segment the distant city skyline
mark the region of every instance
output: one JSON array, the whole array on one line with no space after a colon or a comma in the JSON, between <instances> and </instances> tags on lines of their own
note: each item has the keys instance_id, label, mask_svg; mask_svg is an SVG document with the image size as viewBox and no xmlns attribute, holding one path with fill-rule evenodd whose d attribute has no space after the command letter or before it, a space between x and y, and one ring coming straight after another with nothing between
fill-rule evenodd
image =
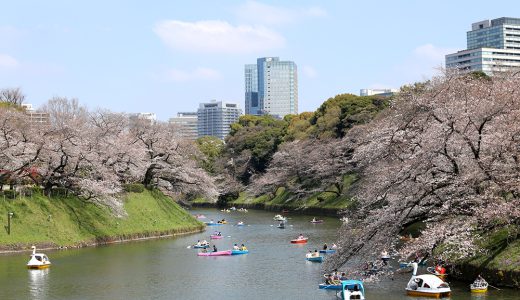
<instances>
[{"instance_id":1,"label":"distant city skyline","mask_svg":"<svg viewBox=\"0 0 520 300\"><path fill-rule=\"evenodd\" d=\"M261 1L233 0L218 2L206 0L194 2L156 1L152 5L144 2L112 1L6 1L2 5L3 16L0 22L0 88L20 87L26 95L26 102L38 107L54 96L77 98L81 104L91 109L102 108L125 113L155 112L158 120L166 121L178 112L197 110L198 103L219 99L244 105L244 65L253 62L259 57L278 57L296 62L298 66L299 112L314 111L328 98L341 93L357 94L361 88L373 89L398 88L402 85L426 79L444 65L444 55L466 48L466 33L469 25L479 20L518 16L513 13L520 11L520 3L515 1L496 1L484 8L474 1L454 1L443 0L432 2L398 0L389 2L381 1Z\"/></svg>"}]
</instances>

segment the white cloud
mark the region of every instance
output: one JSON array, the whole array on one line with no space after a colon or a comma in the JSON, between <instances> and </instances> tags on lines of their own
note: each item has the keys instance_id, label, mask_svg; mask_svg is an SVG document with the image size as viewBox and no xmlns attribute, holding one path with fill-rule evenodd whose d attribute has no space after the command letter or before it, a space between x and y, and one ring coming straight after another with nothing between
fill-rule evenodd
<instances>
[{"instance_id":1,"label":"white cloud","mask_svg":"<svg viewBox=\"0 0 520 300\"><path fill-rule=\"evenodd\" d=\"M13 57L9 55L0 53L0 68L16 68L19 66L19 62Z\"/></svg>"},{"instance_id":2,"label":"white cloud","mask_svg":"<svg viewBox=\"0 0 520 300\"><path fill-rule=\"evenodd\" d=\"M177 69L171 69L165 72L165 77L168 81L172 81L181 82L195 80L217 80L222 78L221 73L216 70L208 68L199 67L193 70L188 71Z\"/></svg>"},{"instance_id":3,"label":"white cloud","mask_svg":"<svg viewBox=\"0 0 520 300\"><path fill-rule=\"evenodd\" d=\"M456 52L457 50L453 48L448 48L440 47L430 44L427 44L416 47L408 57L400 65L396 67L396 71L402 74L407 81L402 83L408 83L416 81L421 81L429 78L434 75L439 73L439 68L444 67L445 61L445 55L447 54Z\"/></svg>"},{"instance_id":4,"label":"white cloud","mask_svg":"<svg viewBox=\"0 0 520 300\"><path fill-rule=\"evenodd\" d=\"M429 61L444 63L445 55L451 53L456 52L456 49L437 47L431 44L426 44L415 48L413 52L416 57L428 60Z\"/></svg>"},{"instance_id":5,"label":"white cloud","mask_svg":"<svg viewBox=\"0 0 520 300\"><path fill-rule=\"evenodd\" d=\"M316 78L318 74L317 73L315 69L312 66L304 65L301 68L302 74L307 77L310 78Z\"/></svg>"},{"instance_id":6,"label":"white cloud","mask_svg":"<svg viewBox=\"0 0 520 300\"><path fill-rule=\"evenodd\" d=\"M280 7L266 4L254 1L247 1L246 3L238 7L235 11L236 17L243 22L258 24L265 24L272 25L290 23L303 19L311 17L322 17L327 15L327 12L323 9L319 7L293 8Z\"/></svg>"},{"instance_id":7,"label":"white cloud","mask_svg":"<svg viewBox=\"0 0 520 300\"><path fill-rule=\"evenodd\" d=\"M164 43L173 49L179 50L200 52L207 53L243 53L260 52L283 47L285 43L284 37L277 33L264 27L243 25L234 26L224 21L218 21L212 20L192 22L186 22L175 20L168 20L157 23L153 31L159 36Z\"/></svg>"}]
</instances>

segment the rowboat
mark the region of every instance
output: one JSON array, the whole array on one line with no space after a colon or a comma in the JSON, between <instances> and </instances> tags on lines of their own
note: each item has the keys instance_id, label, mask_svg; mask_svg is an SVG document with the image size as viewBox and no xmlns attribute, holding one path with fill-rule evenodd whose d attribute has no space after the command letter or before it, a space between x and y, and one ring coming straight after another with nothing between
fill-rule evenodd
<instances>
[{"instance_id":1,"label":"rowboat","mask_svg":"<svg viewBox=\"0 0 520 300\"><path fill-rule=\"evenodd\" d=\"M196 254L199 256L227 256L232 254L232 250L224 250L226 251L209 252L200 252Z\"/></svg>"},{"instance_id":2,"label":"rowboat","mask_svg":"<svg viewBox=\"0 0 520 300\"><path fill-rule=\"evenodd\" d=\"M290 242L294 244L306 244L308 240L308 238L299 238L297 239L291 240Z\"/></svg>"},{"instance_id":3,"label":"rowboat","mask_svg":"<svg viewBox=\"0 0 520 300\"><path fill-rule=\"evenodd\" d=\"M327 254L334 253L337 251L334 249L329 249L325 250L319 250L319 253L323 253Z\"/></svg>"},{"instance_id":4,"label":"rowboat","mask_svg":"<svg viewBox=\"0 0 520 300\"><path fill-rule=\"evenodd\" d=\"M236 255L245 254L249 253L249 250L232 250L232 255Z\"/></svg>"},{"instance_id":5,"label":"rowboat","mask_svg":"<svg viewBox=\"0 0 520 300\"><path fill-rule=\"evenodd\" d=\"M210 239L221 239L224 237L221 235L210 235Z\"/></svg>"},{"instance_id":6,"label":"rowboat","mask_svg":"<svg viewBox=\"0 0 520 300\"><path fill-rule=\"evenodd\" d=\"M307 262L308 261L315 262L321 262L319 263L323 262L324 258L323 256L315 256L311 257L306 257Z\"/></svg>"},{"instance_id":7,"label":"rowboat","mask_svg":"<svg viewBox=\"0 0 520 300\"><path fill-rule=\"evenodd\" d=\"M483 279L479 280L477 279L471 284L470 285L470 289L472 293L483 293L487 292L488 288L488 283Z\"/></svg>"},{"instance_id":8,"label":"rowboat","mask_svg":"<svg viewBox=\"0 0 520 300\"><path fill-rule=\"evenodd\" d=\"M36 253L36 246L31 246L32 250L33 250L29 260L27 264L27 268L32 269L45 269L51 266L51 262L50 261L46 255L42 253Z\"/></svg>"}]
</instances>

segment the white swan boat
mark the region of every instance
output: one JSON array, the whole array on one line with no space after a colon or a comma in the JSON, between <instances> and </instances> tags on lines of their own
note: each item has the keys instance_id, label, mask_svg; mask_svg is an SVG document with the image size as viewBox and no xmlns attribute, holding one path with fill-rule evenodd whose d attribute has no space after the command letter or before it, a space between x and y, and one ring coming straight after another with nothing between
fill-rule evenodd
<instances>
[{"instance_id":1,"label":"white swan boat","mask_svg":"<svg viewBox=\"0 0 520 300\"><path fill-rule=\"evenodd\" d=\"M36 253L36 246L31 246L32 250L33 250L29 260L27 264L27 268L32 269L43 269L47 268L51 266L51 262L50 261L46 255L42 253Z\"/></svg>"},{"instance_id":2,"label":"white swan boat","mask_svg":"<svg viewBox=\"0 0 520 300\"><path fill-rule=\"evenodd\" d=\"M435 275L427 274L421 275L417 275L418 264L414 262L408 265L413 267L413 271L412 276L410 280L407 285L406 290L408 296L431 297L440 298L445 297L449 297L451 293L451 290L448 284Z\"/></svg>"},{"instance_id":3,"label":"white swan boat","mask_svg":"<svg viewBox=\"0 0 520 300\"><path fill-rule=\"evenodd\" d=\"M273 219L277 221L286 221L286 218L281 215L277 214L279 215L276 215Z\"/></svg>"}]
</instances>

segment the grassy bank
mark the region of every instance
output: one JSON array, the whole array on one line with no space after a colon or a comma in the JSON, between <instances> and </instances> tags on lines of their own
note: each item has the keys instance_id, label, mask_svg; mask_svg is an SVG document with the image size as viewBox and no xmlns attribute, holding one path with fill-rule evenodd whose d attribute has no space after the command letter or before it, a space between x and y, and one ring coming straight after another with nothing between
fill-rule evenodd
<instances>
[{"instance_id":1,"label":"grassy bank","mask_svg":"<svg viewBox=\"0 0 520 300\"><path fill-rule=\"evenodd\" d=\"M336 216L338 212L351 206L353 201L349 193L352 184L357 180L357 176L352 174L344 176L341 186L330 186L322 192L316 193L306 198L299 198L293 194L284 187L279 187L274 193L262 195L258 197L253 197L244 192L240 193L239 197L226 202L225 206L231 206L251 208L275 211L286 209L296 213L315 215L323 215ZM196 206L215 206L216 204L206 202L203 198L198 198L191 203Z\"/></svg>"},{"instance_id":2,"label":"grassy bank","mask_svg":"<svg viewBox=\"0 0 520 300\"><path fill-rule=\"evenodd\" d=\"M6 228L0 231L0 251L24 249L33 244L44 247L78 246L96 243L104 243L122 240L181 233L201 230L204 225L195 219L177 204L160 192L146 190L140 193L129 193L124 195L124 206L127 216L119 218L114 217L107 208L82 201L74 197L55 197L49 198L39 193L35 193L30 197L11 199L0 198L0 222L4 228L7 224L7 212L13 212L14 214L11 220L11 235L7 234Z\"/></svg>"},{"instance_id":3,"label":"grassy bank","mask_svg":"<svg viewBox=\"0 0 520 300\"><path fill-rule=\"evenodd\" d=\"M487 252L475 256L466 260L455 262L457 272L454 275L459 279L469 281L473 281L479 273L493 285L520 288L520 240L517 235L518 228L514 227L506 227L496 231L484 234L480 246ZM515 240L514 236L518 237Z\"/></svg>"}]
</instances>

